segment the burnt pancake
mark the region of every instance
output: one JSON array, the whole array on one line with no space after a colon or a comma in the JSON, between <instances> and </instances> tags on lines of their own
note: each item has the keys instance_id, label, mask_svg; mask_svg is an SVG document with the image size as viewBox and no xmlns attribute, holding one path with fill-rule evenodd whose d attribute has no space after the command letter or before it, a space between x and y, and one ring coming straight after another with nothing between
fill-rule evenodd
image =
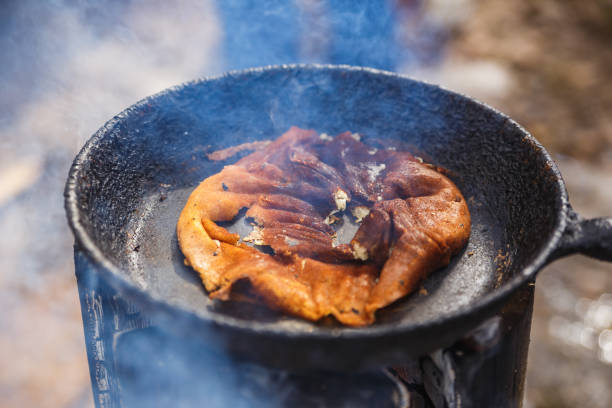
<instances>
[{"instance_id":1,"label":"burnt pancake","mask_svg":"<svg viewBox=\"0 0 612 408\"><path fill-rule=\"evenodd\" d=\"M407 152L391 148L377 149L362 143L358 134L346 132L334 137L294 127L272 143L256 145L259 149L204 180L192 193L180 216L177 227L180 248L185 256L185 263L198 272L211 298L228 300L237 281L248 280L254 292L270 307L313 321L331 314L343 324L354 326L372 324L377 310L414 291L429 273L448 264L451 257L464 247L470 235L470 215L464 197L454 184L442 171ZM333 225L343 213L350 214L361 224L350 243L339 243ZM216 223L233 220L243 208L253 221L253 231L245 238L231 233ZM270 247L274 253L259 252L252 244Z\"/></svg>"}]
</instances>

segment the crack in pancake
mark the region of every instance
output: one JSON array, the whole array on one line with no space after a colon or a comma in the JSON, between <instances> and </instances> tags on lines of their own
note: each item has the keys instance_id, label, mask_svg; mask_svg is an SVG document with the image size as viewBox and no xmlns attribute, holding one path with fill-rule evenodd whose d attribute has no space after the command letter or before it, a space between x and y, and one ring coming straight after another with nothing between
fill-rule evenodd
<instances>
[{"instance_id":1,"label":"crack in pancake","mask_svg":"<svg viewBox=\"0 0 612 408\"><path fill-rule=\"evenodd\" d=\"M346 132L334 137L293 127L281 137L204 180L192 193L180 216L177 226L178 239L187 264L197 271L211 298L229 300L234 282L249 280L253 291L270 307L313 321L331 314L344 325L359 326L373 323L377 310L414 291L429 273L448 264L452 256L466 245L470 233L470 215L464 198L453 182L431 166L407 152L388 149L374 149L361 142L359 135ZM252 237L257 244L271 247L275 254L264 253L240 241L240 237L215 223L232 220L242 208L248 208L246 215L257 222ZM345 210L361 219L361 224L350 244L338 244L331 224L338 219L336 215Z\"/></svg>"}]
</instances>

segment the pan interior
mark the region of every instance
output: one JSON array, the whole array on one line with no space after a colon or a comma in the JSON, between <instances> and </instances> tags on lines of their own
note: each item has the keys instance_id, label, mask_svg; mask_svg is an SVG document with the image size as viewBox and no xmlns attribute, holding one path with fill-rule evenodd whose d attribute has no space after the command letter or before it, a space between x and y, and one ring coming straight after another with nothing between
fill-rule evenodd
<instances>
[{"instance_id":1,"label":"pan interior","mask_svg":"<svg viewBox=\"0 0 612 408\"><path fill-rule=\"evenodd\" d=\"M140 285L157 295L200 313L221 313L243 319L252 319L277 324L285 325L293 330L311 330L314 324L271 311L264 307L255 307L249 303L213 301L209 299L196 273L183 264L183 257L179 249L175 229L178 216L193 188L178 188L173 190L156 192L147 196L140 207L141 217L136 217L128 229L131 239L128 248L133 248L129 253L129 266L133 277L137 277ZM399 321L424 323L468 304L494 287L497 279L495 260L498 246L495 242L495 225L484 211L472 211L472 233L467 247L453 259L449 266L432 274L425 282L420 293L413 294L378 313L378 324L393 324ZM244 234L249 229L242 217L228 229ZM318 323L319 327L337 327L331 320ZM157 237L169 237L165 241ZM159 197L165 197L161 202Z\"/></svg>"},{"instance_id":2,"label":"pan interior","mask_svg":"<svg viewBox=\"0 0 612 408\"><path fill-rule=\"evenodd\" d=\"M298 67L257 70L196 83L162 93L135 105L99 131L94 145L79 171L80 181L77 190L83 225L97 246L131 283L161 300L191 311L205 318L229 316L298 332L318 330L359 330L339 327L333 320L312 323L278 314L250 304L211 301L194 271L185 266L177 242L175 228L179 214L191 192L199 182L238 158L219 163L208 160L207 153L237 144L278 137L292 125L333 134L348 130L362 134L366 143L375 144L384 138L407 142L426 154L432 162L449 170L452 178L467 199L472 217L472 232L468 245L447 267L432 274L423 284L422 290L378 312L376 325L406 326L437 321L502 286L535 258L553 232L558 204L556 179L539 147L516 125L503 116L469 99L432 86L392 75L359 69Z\"/></svg>"}]
</instances>

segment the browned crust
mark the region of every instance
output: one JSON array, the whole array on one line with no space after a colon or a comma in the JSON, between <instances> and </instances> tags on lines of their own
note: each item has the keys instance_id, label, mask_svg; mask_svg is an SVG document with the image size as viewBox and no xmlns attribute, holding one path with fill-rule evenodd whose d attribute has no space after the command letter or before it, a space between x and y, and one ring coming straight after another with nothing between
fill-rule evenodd
<instances>
[{"instance_id":1,"label":"browned crust","mask_svg":"<svg viewBox=\"0 0 612 408\"><path fill-rule=\"evenodd\" d=\"M215 161L222 161L227 159L233 156L242 151L246 150L250 150L255 151L260 150L266 147L272 141L257 141L253 142L249 142L234 146L228 148L215 151L207 154L207 159Z\"/></svg>"},{"instance_id":2,"label":"browned crust","mask_svg":"<svg viewBox=\"0 0 612 408\"><path fill-rule=\"evenodd\" d=\"M470 216L466 202L455 185L433 167L422 163L409 153L383 149L375 151L347 132L331 140L321 139L317 133L293 127L278 139L205 180L194 190L180 216L177 227L179 243L188 263L198 272L211 298L229 299L233 283L247 278L256 293L270 306L309 320L316 320L331 314L343 324L357 326L373 323L377 310L416 290L424 277L446 264L467 242L470 231ZM365 205L371 209L350 244L339 245L334 241L333 230L325 221L330 212L339 208L345 201L348 206ZM260 226L259 241L274 248L275 255L265 254L240 242L238 236L217 225L214 221L230 221L244 207Z\"/></svg>"}]
</instances>

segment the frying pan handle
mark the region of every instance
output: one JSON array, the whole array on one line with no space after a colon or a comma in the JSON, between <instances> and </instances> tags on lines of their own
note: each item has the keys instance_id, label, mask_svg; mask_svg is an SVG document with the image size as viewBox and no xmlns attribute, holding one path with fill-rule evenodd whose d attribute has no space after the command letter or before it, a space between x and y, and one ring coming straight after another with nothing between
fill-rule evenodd
<instances>
[{"instance_id":1,"label":"frying pan handle","mask_svg":"<svg viewBox=\"0 0 612 408\"><path fill-rule=\"evenodd\" d=\"M569 222L564 232L559 245L548 261L550 262L559 258L575 253L579 253L604 261L612 262L612 217L606 217L590 219L584 219L570 208L569 211Z\"/></svg>"}]
</instances>

